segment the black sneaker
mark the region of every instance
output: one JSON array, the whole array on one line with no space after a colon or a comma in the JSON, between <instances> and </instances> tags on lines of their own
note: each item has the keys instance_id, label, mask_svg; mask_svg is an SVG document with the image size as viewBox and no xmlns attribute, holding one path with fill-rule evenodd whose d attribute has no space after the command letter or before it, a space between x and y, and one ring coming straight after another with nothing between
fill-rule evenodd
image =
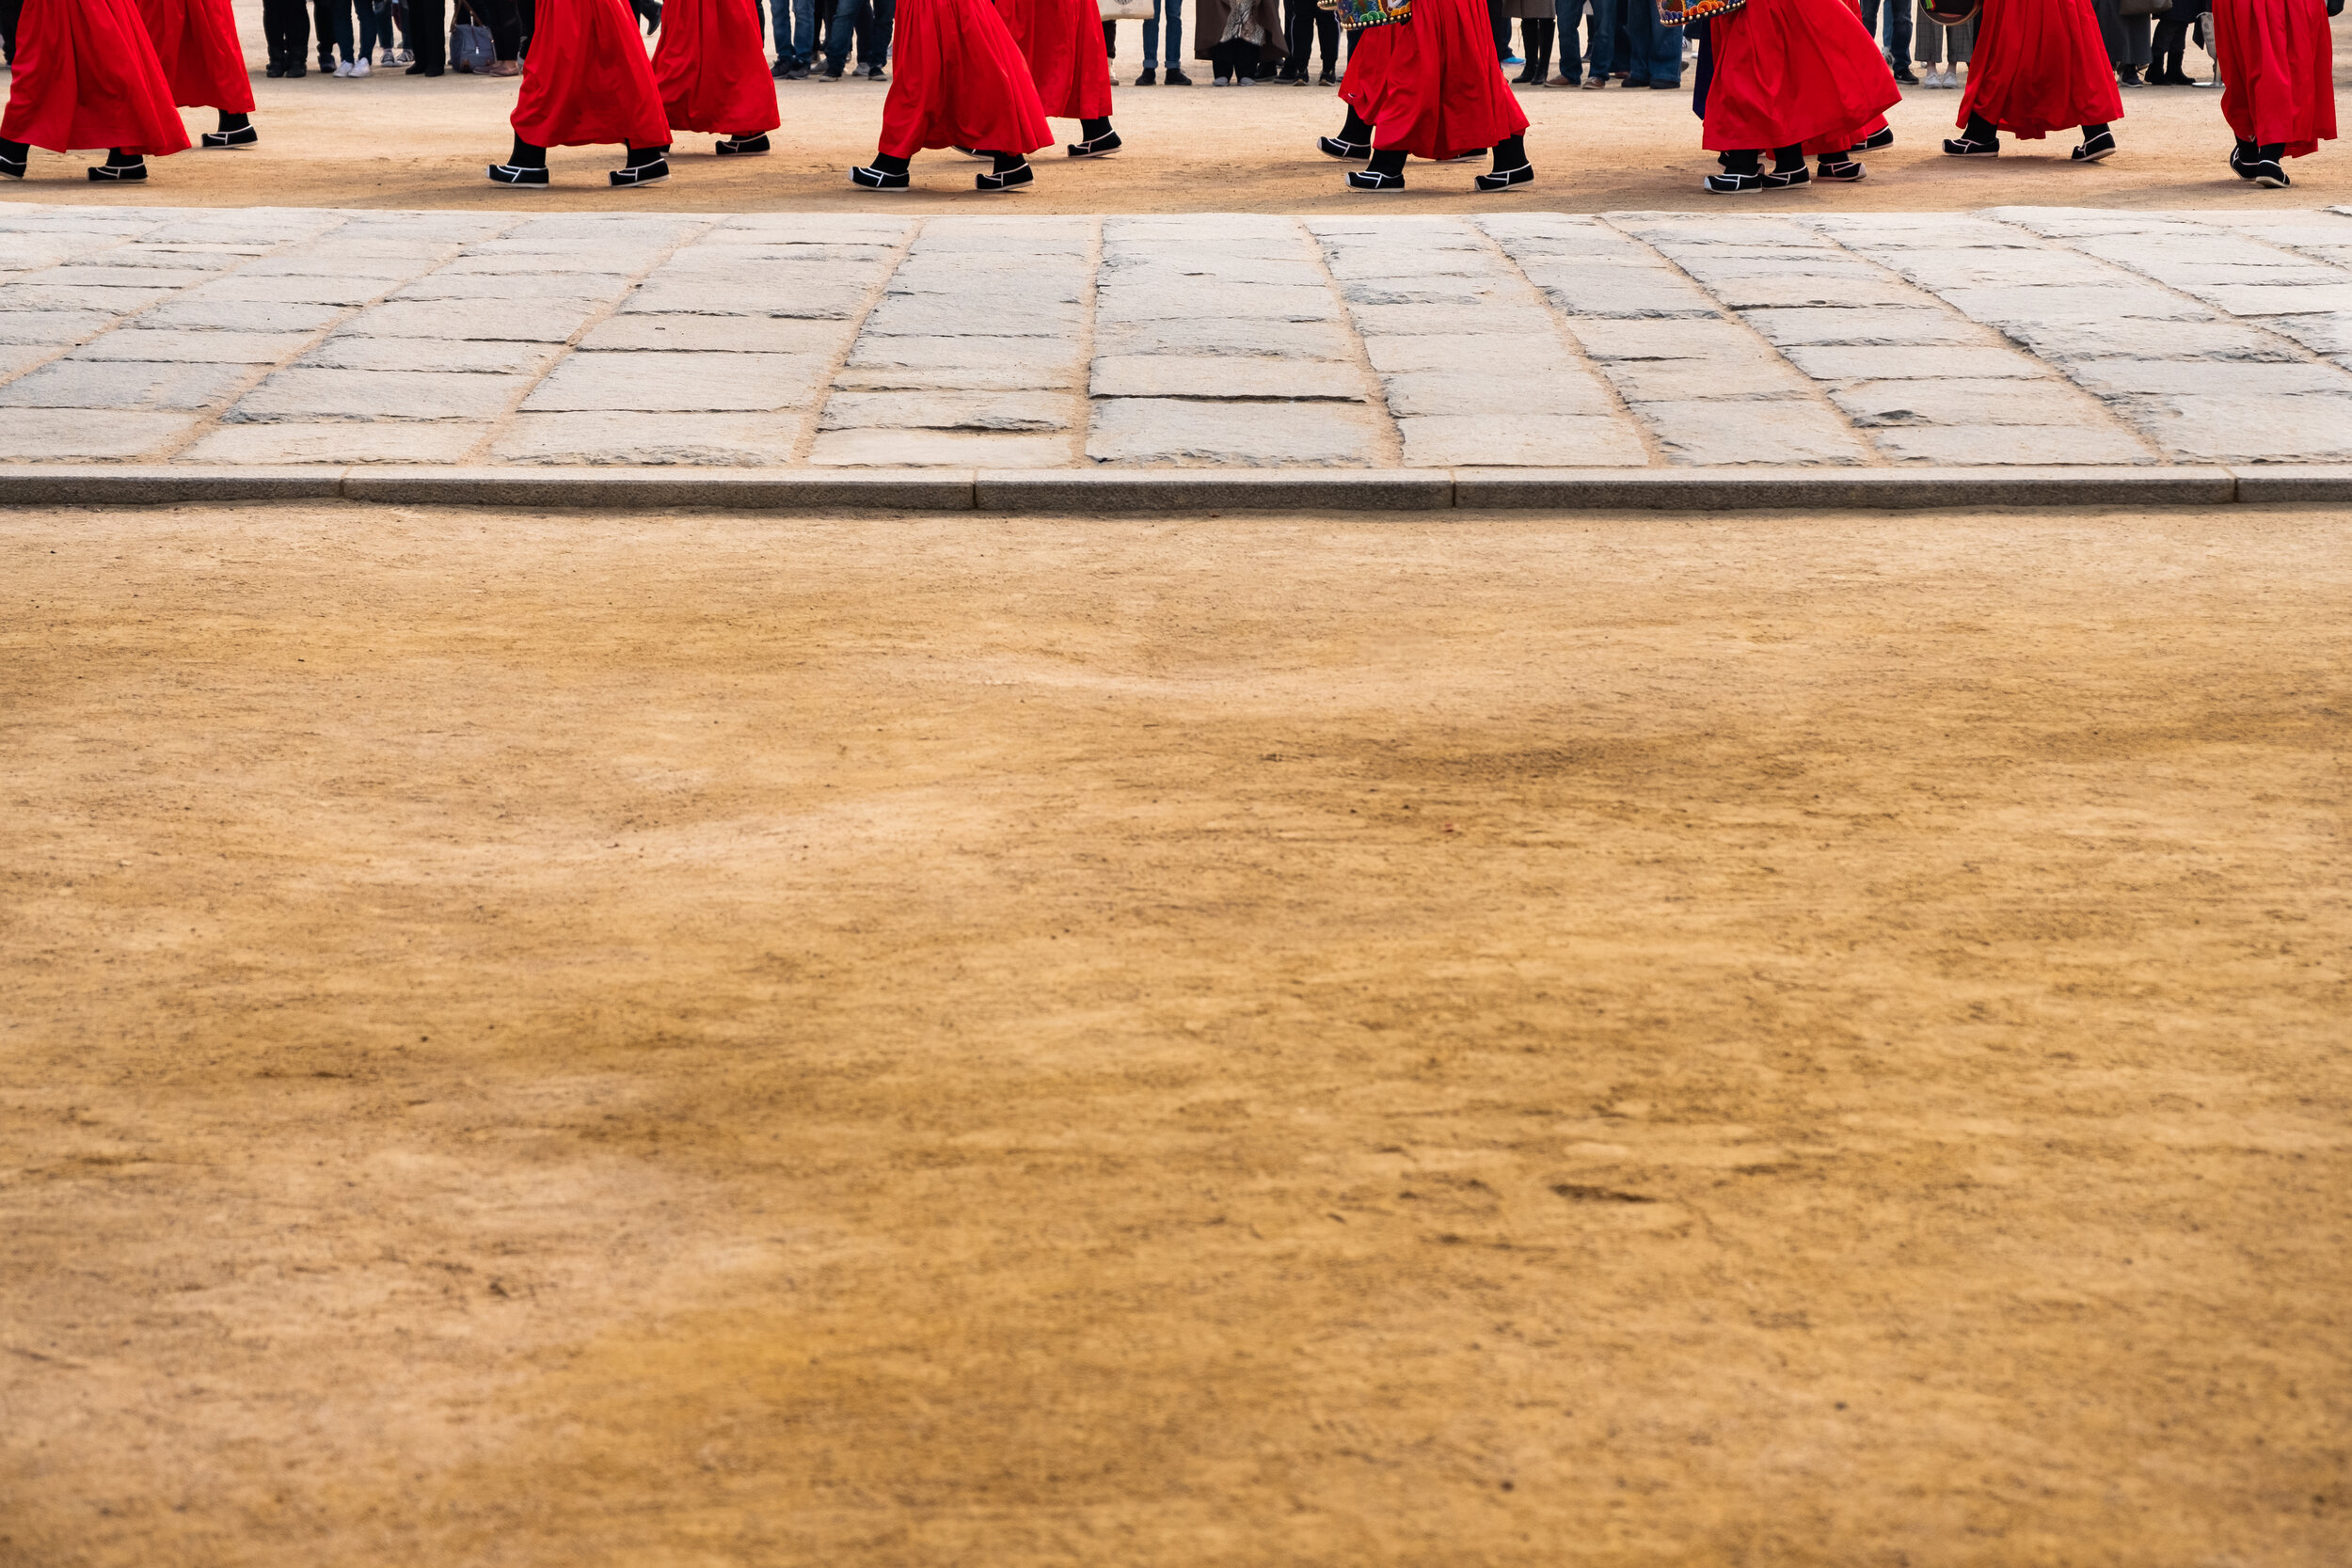
<instances>
[{"instance_id":1,"label":"black sneaker","mask_svg":"<svg viewBox=\"0 0 2352 1568\"><path fill-rule=\"evenodd\" d=\"M1324 68L1318 79L1318 85L1330 86L1338 86L1339 78L1332 67L1327 64Z\"/></svg>"},{"instance_id":2,"label":"black sneaker","mask_svg":"<svg viewBox=\"0 0 2352 1568\"><path fill-rule=\"evenodd\" d=\"M1941 144L1944 154L1955 156L1994 156L1999 153L1999 144L1996 138L1981 142L1963 137L1945 138Z\"/></svg>"},{"instance_id":3,"label":"black sneaker","mask_svg":"<svg viewBox=\"0 0 2352 1568\"><path fill-rule=\"evenodd\" d=\"M853 166L849 174L852 183L863 188L878 190L907 190L912 185L909 170L886 171L869 166Z\"/></svg>"},{"instance_id":4,"label":"black sneaker","mask_svg":"<svg viewBox=\"0 0 2352 1568\"><path fill-rule=\"evenodd\" d=\"M286 73L285 66L272 61L265 69L265 77L272 79L278 79L283 77Z\"/></svg>"},{"instance_id":5,"label":"black sneaker","mask_svg":"<svg viewBox=\"0 0 2352 1568\"><path fill-rule=\"evenodd\" d=\"M839 81L843 79L844 73L844 66L840 64L828 63L822 74L822 79L828 81Z\"/></svg>"},{"instance_id":6,"label":"black sneaker","mask_svg":"<svg viewBox=\"0 0 2352 1568\"><path fill-rule=\"evenodd\" d=\"M486 173L490 181L506 185L546 187L549 182L549 174L546 166L529 166L501 164L487 166Z\"/></svg>"},{"instance_id":7,"label":"black sneaker","mask_svg":"<svg viewBox=\"0 0 2352 1568\"><path fill-rule=\"evenodd\" d=\"M1706 176L1702 187L1710 194L1734 194L1756 192L1764 189L1764 176L1760 173L1732 173L1726 172Z\"/></svg>"},{"instance_id":8,"label":"black sneaker","mask_svg":"<svg viewBox=\"0 0 2352 1568\"><path fill-rule=\"evenodd\" d=\"M1906 86L1919 86L1919 80L1908 67L1896 70L1893 76L1899 84Z\"/></svg>"},{"instance_id":9,"label":"black sneaker","mask_svg":"<svg viewBox=\"0 0 2352 1568\"><path fill-rule=\"evenodd\" d=\"M298 63L285 68L284 74L287 79L298 79L306 76L306 68Z\"/></svg>"},{"instance_id":10,"label":"black sneaker","mask_svg":"<svg viewBox=\"0 0 2352 1568\"><path fill-rule=\"evenodd\" d=\"M648 162L609 171L610 184L614 187L633 187L665 181L671 172L665 158L658 158Z\"/></svg>"},{"instance_id":11,"label":"black sneaker","mask_svg":"<svg viewBox=\"0 0 2352 1568\"><path fill-rule=\"evenodd\" d=\"M1347 142L1334 137L1325 136L1318 139L1318 150L1329 157L1345 161L1369 160L1373 150L1370 145Z\"/></svg>"},{"instance_id":12,"label":"black sneaker","mask_svg":"<svg viewBox=\"0 0 2352 1568\"><path fill-rule=\"evenodd\" d=\"M1115 130L1090 140L1066 146L1067 156L1073 159L1093 158L1107 155L1120 150L1122 141Z\"/></svg>"},{"instance_id":13,"label":"black sneaker","mask_svg":"<svg viewBox=\"0 0 2352 1568\"><path fill-rule=\"evenodd\" d=\"M1156 71L1152 68L1146 66L1136 79L1133 85L1136 87L1150 87L1157 85Z\"/></svg>"},{"instance_id":14,"label":"black sneaker","mask_svg":"<svg viewBox=\"0 0 2352 1568\"><path fill-rule=\"evenodd\" d=\"M1392 192L1406 189L1404 175L1369 169L1349 171L1345 178L1347 186L1351 191L1365 192Z\"/></svg>"},{"instance_id":15,"label":"black sneaker","mask_svg":"<svg viewBox=\"0 0 2352 1568\"><path fill-rule=\"evenodd\" d=\"M1179 69L1169 68L1165 72L1164 81L1165 85L1175 87L1188 87L1194 85L1192 79Z\"/></svg>"},{"instance_id":16,"label":"black sneaker","mask_svg":"<svg viewBox=\"0 0 2352 1568\"><path fill-rule=\"evenodd\" d=\"M1027 185L1034 181L1034 167L1025 162L1003 173L988 172L975 175L976 189L985 192L1003 192Z\"/></svg>"},{"instance_id":17,"label":"black sneaker","mask_svg":"<svg viewBox=\"0 0 2352 1568\"><path fill-rule=\"evenodd\" d=\"M1483 172L1475 177L1474 189L1483 192L1498 191L1518 184L1532 182L1534 172L1531 162L1509 170Z\"/></svg>"},{"instance_id":18,"label":"black sneaker","mask_svg":"<svg viewBox=\"0 0 2352 1568\"><path fill-rule=\"evenodd\" d=\"M2070 153L2073 161L2083 163L2096 163L2112 155L2117 150L2117 145L2110 132L2104 131L2095 135L2089 137Z\"/></svg>"},{"instance_id":19,"label":"black sneaker","mask_svg":"<svg viewBox=\"0 0 2352 1568\"><path fill-rule=\"evenodd\" d=\"M857 74L865 79L877 82L889 80L882 65L875 64L860 68Z\"/></svg>"},{"instance_id":20,"label":"black sneaker","mask_svg":"<svg viewBox=\"0 0 2352 1568\"><path fill-rule=\"evenodd\" d=\"M744 137L719 137L714 145L714 153L719 156L757 155L766 154L771 150L768 134L762 133Z\"/></svg>"}]
</instances>

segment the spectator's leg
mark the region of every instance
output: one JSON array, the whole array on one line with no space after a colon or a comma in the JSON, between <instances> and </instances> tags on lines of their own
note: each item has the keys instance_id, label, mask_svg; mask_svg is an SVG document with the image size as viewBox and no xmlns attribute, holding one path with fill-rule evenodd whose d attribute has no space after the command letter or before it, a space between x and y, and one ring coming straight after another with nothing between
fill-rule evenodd
<instances>
[{"instance_id":1,"label":"spectator's leg","mask_svg":"<svg viewBox=\"0 0 2352 1568\"><path fill-rule=\"evenodd\" d=\"M1904 0L1884 0L1886 34L1886 55L1899 78L1913 78L1915 74L1909 65L1913 30L1913 6Z\"/></svg>"},{"instance_id":2,"label":"spectator's leg","mask_svg":"<svg viewBox=\"0 0 2352 1568\"><path fill-rule=\"evenodd\" d=\"M1315 6L1311 8L1310 14L1317 32L1324 74L1332 74L1338 68L1340 50L1340 30L1336 14Z\"/></svg>"},{"instance_id":3,"label":"spectator's leg","mask_svg":"<svg viewBox=\"0 0 2352 1568\"><path fill-rule=\"evenodd\" d=\"M494 55L500 63L513 62L519 58L521 44L520 16L515 0L475 0L474 8L492 33Z\"/></svg>"},{"instance_id":4,"label":"spectator's leg","mask_svg":"<svg viewBox=\"0 0 2352 1568\"><path fill-rule=\"evenodd\" d=\"M861 54L865 63L876 70L882 70L887 64L895 30L895 14L897 0L871 0L867 14L871 47Z\"/></svg>"},{"instance_id":5,"label":"spectator's leg","mask_svg":"<svg viewBox=\"0 0 2352 1568\"><path fill-rule=\"evenodd\" d=\"M1181 71L1184 8L1184 0L1159 0L1163 17L1163 34L1165 44L1167 69Z\"/></svg>"},{"instance_id":6,"label":"spectator's leg","mask_svg":"<svg viewBox=\"0 0 2352 1568\"><path fill-rule=\"evenodd\" d=\"M1486 7L1498 60L1508 57L1510 54L1511 18L1507 9L1507 0L1486 0Z\"/></svg>"},{"instance_id":7,"label":"spectator's leg","mask_svg":"<svg viewBox=\"0 0 2352 1568\"><path fill-rule=\"evenodd\" d=\"M443 0L408 0L412 46L417 60L407 73L432 77L441 75L446 69L448 34Z\"/></svg>"}]
</instances>

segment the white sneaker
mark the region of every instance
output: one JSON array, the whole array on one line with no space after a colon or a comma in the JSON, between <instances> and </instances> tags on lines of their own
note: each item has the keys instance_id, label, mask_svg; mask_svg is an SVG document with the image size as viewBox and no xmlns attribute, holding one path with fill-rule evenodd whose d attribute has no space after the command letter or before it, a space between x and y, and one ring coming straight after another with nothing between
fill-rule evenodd
<instances>
[{"instance_id":1,"label":"white sneaker","mask_svg":"<svg viewBox=\"0 0 2352 1568\"><path fill-rule=\"evenodd\" d=\"M1947 89L1955 88L1959 86L1956 71L1947 67L1943 72L1941 79L1941 86Z\"/></svg>"},{"instance_id":2,"label":"white sneaker","mask_svg":"<svg viewBox=\"0 0 2352 1568\"><path fill-rule=\"evenodd\" d=\"M367 59L363 57L354 62L349 69L348 74L353 77L364 77L370 74L371 68Z\"/></svg>"},{"instance_id":3,"label":"white sneaker","mask_svg":"<svg viewBox=\"0 0 2352 1568\"><path fill-rule=\"evenodd\" d=\"M348 61L343 61L337 64L332 73L336 77L346 78L354 74L352 63Z\"/></svg>"}]
</instances>

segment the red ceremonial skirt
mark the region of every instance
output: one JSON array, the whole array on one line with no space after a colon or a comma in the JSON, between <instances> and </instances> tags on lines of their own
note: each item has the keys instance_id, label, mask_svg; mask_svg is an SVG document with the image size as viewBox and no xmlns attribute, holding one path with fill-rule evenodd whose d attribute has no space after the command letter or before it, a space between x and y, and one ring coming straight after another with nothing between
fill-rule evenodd
<instances>
[{"instance_id":1,"label":"red ceremonial skirt","mask_svg":"<svg viewBox=\"0 0 2352 1568\"><path fill-rule=\"evenodd\" d=\"M905 158L926 149L957 147L1025 155L1054 141L1027 63L991 0L899 0L893 41L893 77L884 106L879 152Z\"/></svg>"},{"instance_id":2,"label":"red ceremonial skirt","mask_svg":"<svg viewBox=\"0 0 2352 1568\"><path fill-rule=\"evenodd\" d=\"M628 0L538 0L535 24L511 123L516 135L529 145L549 147L624 143L632 148L666 146L670 140L669 121Z\"/></svg>"},{"instance_id":3,"label":"red ceremonial skirt","mask_svg":"<svg viewBox=\"0 0 2352 1568\"><path fill-rule=\"evenodd\" d=\"M1965 90L1954 123L1964 129L1973 114L2024 140L2042 139L2051 131L2116 121L2123 115L2118 84L2090 0L1983 0Z\"/></svg>"},{"instance_id":4,"label":"red ceremonial skirt","mask_svg":"<svg viewBox=\"0 0 2352 1568\"><path fill-rule=\"evenodd\" d=\"M1373 144L1377 150L1401 150L1432 161L1490 147L1525 130L1529 123L1500 67L1486 9L1473 0L1416 0L1407 19L1357 31L1338 96L1374 128Z\"/></svg>"},{"instance_id":5,"label":"red ceremonial skirt","mask_svg":"<svg viewBox=\"0 0 2352 1568\"><path fill-rule=\"evenodd\" d=\"M2263 145L2284 144L2287 156L2300 157L2314 151L2319 140L2336 139L2331 39L2324 0L2214 0L2213 14L2224 87L2221 109L2234 137Z\"/></svg>"},{"instance_id":6,"label":"red ceremonial skirt","mask_svg":"<svg viewBox=\"0 0 2352 1568\"><path fill-rule=\"evenodd\" d=\"M140 0L139 9L176 104L212 108L231 113L250 113L256 105L229 0Z\"/></svg>"},{"instance_id":7,"label":"red ceremonial skirt","mask_svg":"<svg viewBox=\"0 0 2352 1568\"><path fill-rule=\"evenodd\" d=\"M1712 73L1707 91L1702 146L1710 150L1768 150L1797 145L1808 151L1837 151L1850 148L1884 123L1883 111L1901 98L1885 58L1848 0L1752 0L1740 10L1708 21Z\"/></svg>"},{"instance_id":8,"label":"red ceremonial skirt","mask_svg":"<svg viewBox=\"0 0 2352 1568\"><path fill-rule=\"evenodd\" d=\"M999 0L999 9L1014 40L1025 57L1041 103L1047 116L1086 119L1109 117L1113 112L1109 65L1098 7L1093 0Z\"/></svg>"},{"instance_id":9,"label":"red ceremonial skirt","mask_svg":"<svg viewBox=\"0 0 2352 1568\"><path fill-rule=\"evenodd\" d=\"M662 9L660 38L651 64L671 129L732 135L761 133L780 126L777 94L762 47L762 29L755 0L669 0Z\"/></svg>"},{"instance_id":10,"label":"red ceremonial skirt","mask_svg":"<svg viewBox=\"0 0 2352 1568\"><path fill-rule=\"evenodd\" d=\"M17 32L17 49L5 115L0 117L0 138L54 150L112 149L150 155L168 155L191 145L135 0L24 0Z\"/></svg>"}]
</instances>

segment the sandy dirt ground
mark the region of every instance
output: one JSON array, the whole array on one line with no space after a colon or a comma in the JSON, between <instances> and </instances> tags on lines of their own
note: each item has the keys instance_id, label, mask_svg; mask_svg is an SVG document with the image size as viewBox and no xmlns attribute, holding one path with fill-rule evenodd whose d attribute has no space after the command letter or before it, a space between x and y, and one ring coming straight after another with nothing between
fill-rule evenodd
<instances>
[{"instance_id":1,"label":"sandy dirt ground","mask_svg":"<svg viewBox=\"0 0 2352 1568\"><path fill-rule=\"evenodd\" d=\"M2346 890L2347 523L2312 514L1185 520L608 518L422 511L197 509L0 516L0 1560L14 1568L718 1565L2036 1564L2333 1568L2352 1540Z\"/></svg>"},{"instance_id":2,"label":"sandy dirt ground","mask_svg":"<svg viewBox=\"0 0 2352 1568\"><path fill-rule=\"evenodd\" d=\"M2099 166L2072 166L2069 136L2010 146L1997 161L1949 160L1935 149L1952 131L1960 92L1915 88L1891 116L1899 142L1869 158L1866 183L1737 198L1708 198L1697 186L1714 162L1701 148L1688 91L1520 88L1538 182L1494 196L1472 196L1477 165L1413 166L1405 194L1359 197L1343 188L1343 167L1314 151L1314 138L1338 130L1343 112L1330 88L1275 86L1213 89L1203 62L1192 88L1129 88L1141 58L1140 24L1121 23L1116 119L1128 148L1116 157L1075 165L1048 149L1035 187L1013 196L981 197L971 188L974 165L949 152L916 160L917 190L894 197L850 188L846 169L871 157L887 85L858 82L778 84L784 122L773 156L738 161L713 157L709 136L681 134L672 181L639 191L611 191L602 172L619 161L613 149L582 149L553 154L557 184L542 192L491 186L482 167L508 149L515 82L475 77L265 80L257 0L239 0L263 139L254 150L188 153L159 163L142 189L93 191L74 160L36 154L31 178L0 198L233 206L258 204L409 208L907 211L1007 210L1071 213L1718 210L1952 210L2008 204L2147 208L2306 209L2352 199L2352 154L2330 145L2292 166L2292 188L2260 193L2224 166L2231 144L2215 90L2167 88L2125 92L2121 154ZM2352 58L2352 25L2338 24L2339 58ZM191 131L212 127L209 112L188 111ZM2192 51L2191 72L2210 76L2209 61ZM1074 140L1075 122L1056 122L1057 133Z\"/></svg>"}]
</instances>

